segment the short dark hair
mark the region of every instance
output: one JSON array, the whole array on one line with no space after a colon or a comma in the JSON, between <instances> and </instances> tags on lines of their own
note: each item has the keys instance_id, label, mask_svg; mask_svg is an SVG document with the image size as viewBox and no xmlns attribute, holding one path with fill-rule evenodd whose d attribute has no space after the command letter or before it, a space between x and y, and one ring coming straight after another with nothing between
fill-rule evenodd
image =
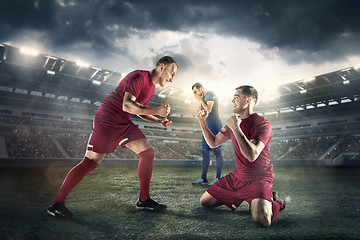
<instances>
[{"instance_id":1,"label":"short dark hair","mask_svg":"<svg viewBox=\"0 0 360 240\"><path fill-rule=\"evenodd\" d=\"M242 89L240 90L242 90L242 94L246 97L251 97L255 100L255 104L257 103L258 99L258 94L257 90L253 87L248 85L243 85L236 88L236 90Z\"/></svg>"},{"instance_id":2,"label":"short dark hair","mask_svg":"<svg viewBox=\"0 0 360 240\"><path fill-rule=\"evenodd\" d=\"M157 61L156 66L159 66L160 64L169 65L173 63L175 63L178 68L178 66L176 62L172 57L168 56L165 56L161 58Z\"/></svg>"},{"instance_id":3,"label":"short dark hair","mask_svg":"<svg viewBox=\"0 0 360 240\"><path fill-rule=\"evenodd\" d=\"M194 84L191 89L194 89L195 86L198 90L201 86L202 87L204 86L202 84L197 82L197 83Z\"/></svg>"}]
</instances>

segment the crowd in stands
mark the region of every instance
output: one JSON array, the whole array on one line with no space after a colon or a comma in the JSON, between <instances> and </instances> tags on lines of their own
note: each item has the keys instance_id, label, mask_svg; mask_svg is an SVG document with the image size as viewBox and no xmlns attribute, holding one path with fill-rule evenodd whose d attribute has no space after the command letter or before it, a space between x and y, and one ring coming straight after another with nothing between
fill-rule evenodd
<instances>
[{"instance_id":1,"label":"crowd in stands","mask_svg":"<svg viewBox=\"0 0 360 240\"><path fill-rule=\"evenodd\" d=\"M47 119L46 121L30 116L9 116L3 115L1 121L9 126L13 126L13 129L4 131L0 135L4 136L8 153L6 154L11 158L23 157L36 158L82 158L85 152L87 143L91 129L91 120L81 120L63 121L56 119ZM360 134L356 135L360 129L360 124L353 123L351 124L341 124L332 126L316 127L309 127L289 129L282 129L278 128L273 130L273 139L271 143L270 156L271 160L314 159L333 159L343 153L350 152L356 153L360 155ZM182 131L178 129L169 130L159 127L146 126L141 128L155 150L155 159L174 159L202 160L201 147L201 133L200 129L186 130ZM114 153L105 155L109 159L136 159L139 157L130 150L119 146ZM235 155L231 141L223 145L222 149L223 156L225 160L235 160Z\"/></svg>"},{"instance_id":2,"label":"crowd in stands","mask_svg":"<svg viewBox=\"0 0 360 240\"><path fill-rule=\"evenodd\" d=\"M338 138L333 138L324 137L320 138L310 138L280 141L278 140L272 141L271 146L271 159L281 160L282 159L292 160L293 159L318 159L337 142L340 141Z\"/></svg>"},{"instance_id":3,"label":"crowd in stands","mask_svg":"<svg viewBox=\"0 0 360 240\"><path fill-rule=\"evenodd\" d=\"M43 158L62 158L66 157L75 158L82 158L85 152L87 142L89 136L85 134L69 134L65 135L61 134L39 133L35 134L31 132L25 127L16 129L13 133L6 133L5 138L9 157L17 158L18 157ZM359 153L360 145L360 136L352 135L343 137L329 137L307 138L284 140L273 140L271 144L271 152L270 157L272 160L311 159L333 159L342 153L351 152ZM171 133L172 138L155 138L147 134L150 144L155 150L155 159L173 159L202 160L200 137L194 141L193 135L189 134L188 138L184 138L184 132L181 137ZM107 154L105 158L114 159L138 159L137 155L129 149L118 146L115 152L111 154ZM232 144L230 142L222 146L222 152L225 160L233 160L235 156ZM54 143L57 140L61 147ZM62 147L62 151L58 148Z\"/></svg>"},{"instance_id":4,"label":"crowd in stands","mask_svg":"<svg viewBox=\"0 0 360 240\"><path fill-rule=\"evenodd\" d=\"M68 157L73 158L82 158L85 152L88 139L89 136L85 134L61 134L33 133L25 127L11 133L7 133L5 136L8 153L9 157L47 158L64 158ZM184 138L184 133L182 134L181 138L173 133L169 133L168 137L160 138L158 136L154 138L152 135L145 131L151 145L155 150L155 159L162 160L168 159L181 160L202 160L201 143L201 133L194 142L193 134L189 133L187 138ZM136 154L127 148L122 148L118 146L113 154L107 154L105 158L114 159L135 159L139 158ZM225 160L233 160L235 155L231 144L225 144L223 147L223 155ZM54 143L58 141L59 146Z\"/></svg>"},{"instance_id":5,"label":"crowd in stands","mask_svg":"<svg viewBox=\"0 0 360 240\"><path fill-rule=\"evenodd\" d=\"M58 158L63 157L62 153L59 150L55 144L51 141L52 137L49 135L34 135L25 129L21 129L24 131L17 131L12 134L6 134L5 137L6 144L9 157L16 158L22 158L26 157L37 158Z\"/></svg>"},{"instance_id":6,"label":"crowd in stands","mask_svg":"<svg viewBox=\"0 0 360 240\"><path fill-rule=\"evenodd\" d=\"M333 159L338 156L342 153L357 153L357 156L360 156L360 136L345 136L341 142L333 149L333 151L325 156L325 159Z\"/></svg>"}]
</instances>

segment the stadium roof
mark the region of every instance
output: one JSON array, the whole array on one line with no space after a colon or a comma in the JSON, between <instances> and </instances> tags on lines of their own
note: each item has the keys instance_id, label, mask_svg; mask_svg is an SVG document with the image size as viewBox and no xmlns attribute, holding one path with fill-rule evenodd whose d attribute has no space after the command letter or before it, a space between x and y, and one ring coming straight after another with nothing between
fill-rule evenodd
<instances>
[{"instance_id":1,"label":"stadium roof","mask_svg":"<svg viewBox=\"0 0 360 240\"><path fill-rule=\"evenodd\" d=\"M52 94L56 98L65 97L69 99L75 98L93 103L98 103L121 82L122 74L101 68L54 56L39 53L35 50L17 47L7 44L0 44L0 90L11 92L21 92L30 95L41 95ZM360 68L355 66L314 77L310 79L301 80L279 86L277 90L268 92L264 91L259 93L260 97L256 110L264 113L271 112L277 113L310 109L319 107L345 103L357 102L360 98ZM163 88L156 88L155 94L151 100L151 105L158 105L166 102L171 104L173 111L185 114L193 105L194 100L188 92L178 88L167 86ZM232 104L223 107L223 112L232 113Z\"/></svg>"}]
</instances>

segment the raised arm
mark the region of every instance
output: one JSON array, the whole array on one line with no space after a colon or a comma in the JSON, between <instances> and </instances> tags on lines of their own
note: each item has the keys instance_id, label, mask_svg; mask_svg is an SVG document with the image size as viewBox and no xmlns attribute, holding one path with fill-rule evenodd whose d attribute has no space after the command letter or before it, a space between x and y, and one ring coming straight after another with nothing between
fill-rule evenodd
<instances>
[{"instance_id":1,"label":"raised arm","mask_svg":"<svg viewBox=\"0 0 360 240\"><path fill-rule=\"evenodd\" d=\"M242 131L240 127L241 118L240 120L236 115L230 117L227 121L227 125L232 131L236 139L240 149L243 155L247 158L249 162L254 162L259 156L262 150L264 149L265 145L263 142L253 139L249 140Z\"/></svg>"},{"instance_id":2,"label":"raised arm","mask_svg":"<svg viewBox=\"0 0 360 240\"><path fill-rule=\"evenodd\" d=\"M202 110L198 112L197 117L204 137L208 145L212 148L214 148L222 144L228 140L229 138L220 132L216 135L213 134L209 129L205 121L206 117L207 119L208 114L207 112Z\"/></svg>"},{"instance_id":3,"label":"raised arm","mask_svg":"<svg viewBox=\"0 0 360 240\"><path fill-rule=\"evenodd\" d=\"M207 111L209 114L212 110L214 105L214 101L209 101L206 103L202 97L200 100L199 100L201 104L205 111Z\"/></svg>"}]
</instances>

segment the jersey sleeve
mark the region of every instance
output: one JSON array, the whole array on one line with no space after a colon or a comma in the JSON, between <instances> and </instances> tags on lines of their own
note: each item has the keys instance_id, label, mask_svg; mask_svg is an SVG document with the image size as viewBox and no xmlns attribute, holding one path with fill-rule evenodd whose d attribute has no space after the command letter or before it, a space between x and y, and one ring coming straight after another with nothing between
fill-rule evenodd
<instances>
[{"instance_id":1,"label":"jersey sleeve","mask_svg":"<svg viewBox=\"0 0 360 240\"><path fill-rule=\"evenodd\" d=\"M128 92L130 93L137 98L138 98L144 85L144 80L140 73L133 72L129 77L126 83L124 90L124 92Z\"/></svg>"}]
</instances>

